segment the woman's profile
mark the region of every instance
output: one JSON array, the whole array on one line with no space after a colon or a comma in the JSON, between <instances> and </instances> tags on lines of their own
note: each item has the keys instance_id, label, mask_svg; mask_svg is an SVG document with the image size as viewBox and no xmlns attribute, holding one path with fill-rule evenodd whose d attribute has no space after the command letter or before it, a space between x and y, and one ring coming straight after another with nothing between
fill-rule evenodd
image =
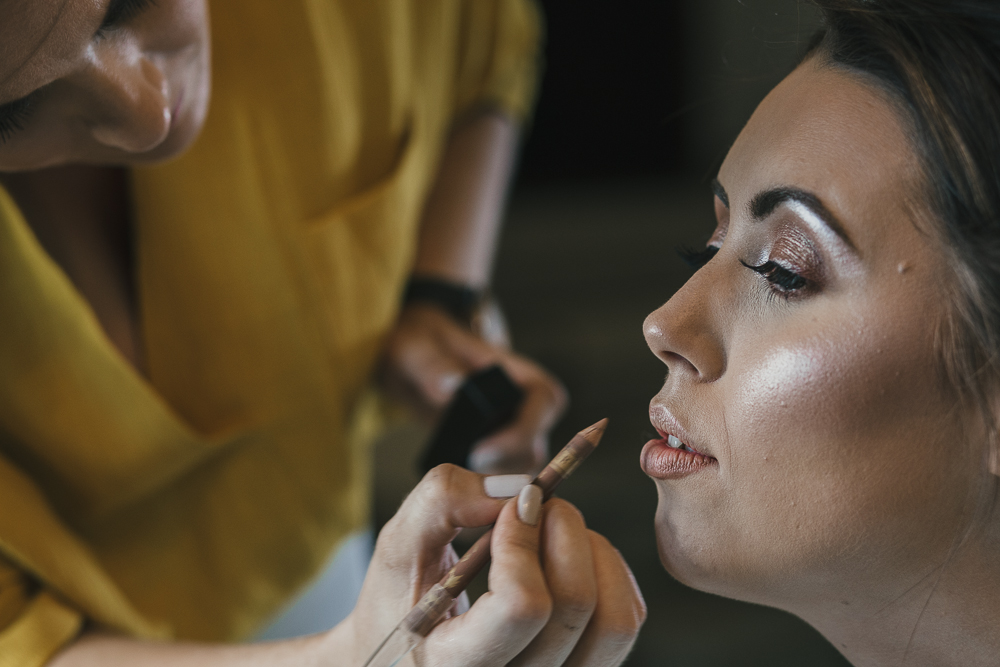
<instances>
[{"instance_id":1,"label":"woman's profile","mask_svg":"<svg viewBox=\"0 0 1000 667\"><path fill-rule=\"evenodd\" d=\"M1000 524L997 513L1000 466L1000 178L1000 7L994 2L915 0L819 0L826 29L803 63L764 99L730 150L714 182L717 226L704 250L688 258L701 267L680 291L645 320L646 341L669 370L664 386L650 404L650 416L661 437L643 448L642 467L658 484L656 529L661 559L673 576L697 588L790 611L817 628L855 665L993 665L1000 654Z\"/></svg>"}]
</instances>

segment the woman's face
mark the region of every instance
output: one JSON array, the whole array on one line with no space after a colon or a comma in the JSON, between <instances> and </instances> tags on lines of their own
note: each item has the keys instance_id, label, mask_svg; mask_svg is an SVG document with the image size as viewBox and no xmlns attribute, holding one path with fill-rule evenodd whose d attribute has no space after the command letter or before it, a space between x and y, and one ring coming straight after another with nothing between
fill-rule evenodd
<instances>
[{"instance_id":1,"label":"woman's face","mask_svg":"<svg viewBox=\"0 0 1000 667\"><path fill-rule=\"evenodd\" d=\"M153 162L169 158L186 148L196 137L206 115L210 91L210 47L205 0L0 0L0 171L20 171L73 162L101 164L124 164Z\"/></svg>"},{"instance_id":2,"label":"woman's face","mask_svg":"<svg viewBox=\"0 0 1000 667\"><path fill-rule=\"evenodd\" d=\"M669 367L665 383L650 405L651 420L664 439L649 442L642 452L642 467L657 483L659 498L656 528L662 561L672 574L697 588L795 610L819 600L850 605L867 598L893 599L943 561L956 535L968 522L969 499L986 473L978 450L963 443L961 414L942 382L934 336L946 313L947 258L921 212L919 167L905 126L885 95L853 75L811 60L799 67L763 101L731 149L719 173L715 203L718 225L709 243L718 252L663 306L648 317L643 330L650 349ZM698 453L669 447L671 434Z\"/></svg>"}]
</instances>

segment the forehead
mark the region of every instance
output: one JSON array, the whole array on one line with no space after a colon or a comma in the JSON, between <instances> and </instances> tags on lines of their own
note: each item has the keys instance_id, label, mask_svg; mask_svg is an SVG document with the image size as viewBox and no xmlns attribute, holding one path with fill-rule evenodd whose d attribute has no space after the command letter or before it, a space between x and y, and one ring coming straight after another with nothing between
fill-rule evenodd
<instances>
[{"instance_id":1,"label":"forehead","mask_svg":"<svg viewBox=\"0 0 1000 667\"><path fill-rule=\"evenodd\" d=\"M20 97L61 75L70 63L80 52L81 39L94 29L94 17L100 15L103 0L0 0L0 103Z\"/></svg>"},{"instance_id":2,"label":"forehead","mask_svg":"<svg viewBox=\"0 0 1000 667\"><path fill-rule=\"evenodd\" d=\"M864 223L876 220L912 221L914 196L922 177L910 127L888 94L858 75L822 63L814 58L804 63L775 88L760 105L733 146L719 174L732 199L737 195L742 201L731 201L734 209L744 205L755 193L774 186L793 186L815 193L855 237L878 235L885 225L871 226Z\"/></svg>"}]
</instances>

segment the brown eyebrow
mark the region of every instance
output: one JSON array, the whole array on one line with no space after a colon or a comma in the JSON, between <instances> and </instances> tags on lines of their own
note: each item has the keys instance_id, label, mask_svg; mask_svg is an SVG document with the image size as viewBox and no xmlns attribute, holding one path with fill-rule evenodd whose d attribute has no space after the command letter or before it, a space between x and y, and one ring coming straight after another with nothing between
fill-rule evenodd
<instances>
[{"instance_id":1,"label":"brown eyebrow","mask_svg":"<svg viewBox=\"0 0 1000 667\"><path fill-rule=\"evenodd\" d=\"M724 188L718 178L713 178L710 184L714 195L718 197L727 208L729 208L729 201L728 196Z\"/></svg>"},{"instance_id":2,"label":"brown eyebrow","mask_svg":"<svg viewBox=\"0 0 1000 667\"><path fill-rule=\"evenodd\" d=\"M841 223L816 195L810 192L795 188L785 187L780 187L763 191L756 194L751 201L750 210L752 217L757 220L762 219L771 213L780 205L786 202L793 201L800 203L806 207L819 218L850 248L856 251L856 247Z\"/></svg>"}]
</instances>

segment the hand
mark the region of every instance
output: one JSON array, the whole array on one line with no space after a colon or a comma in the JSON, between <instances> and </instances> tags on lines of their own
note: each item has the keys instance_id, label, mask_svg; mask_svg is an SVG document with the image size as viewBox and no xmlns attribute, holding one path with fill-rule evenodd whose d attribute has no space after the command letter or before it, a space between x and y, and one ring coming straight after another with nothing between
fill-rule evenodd
<instances>
[{"instance_id":1,"label":"hand","mask_svg":"<svg viewBox=\"0 0 1000 667\"><path fill-rule=\"evenodd\" d=\"M441 310L431 305L412 304L405 307L386 345L382 365L382 377L387 388L418 407L439 414L469 373L499 363L515 383L525 391L525 399L513 423L478 443L470 456L471 467L480 472L525 472L539 469L547 459L548 432L567 405L567 394L559 382L535 363L513 352L504 345L485 341L460 325Z\"/></svg>"},{"instance_id":2,"label":"hand","mask_svg":"<svg viewBox=\"0 0 1000 667\"><path fill-rule=\"evenodd\" d=\"M348 619L333 632L348 632L353 647L351 664L361 665L429 587L438 581L457 558L449 543L462 527L484 526L495 520L488 591L466 613L444 620L410 656L406 665L444 667L488 667L510 665L521 667L593 667L618 665L625 659L645 618L645 605L629 570L619 554L604 538L587 529L579 512L569 503L556 499L546 503L536 526L524 522L517 516L516 503L488 497L483 490L483 476L447 464L429 472L382 531L357 606Z\"/></svg>"}]
</instances>

